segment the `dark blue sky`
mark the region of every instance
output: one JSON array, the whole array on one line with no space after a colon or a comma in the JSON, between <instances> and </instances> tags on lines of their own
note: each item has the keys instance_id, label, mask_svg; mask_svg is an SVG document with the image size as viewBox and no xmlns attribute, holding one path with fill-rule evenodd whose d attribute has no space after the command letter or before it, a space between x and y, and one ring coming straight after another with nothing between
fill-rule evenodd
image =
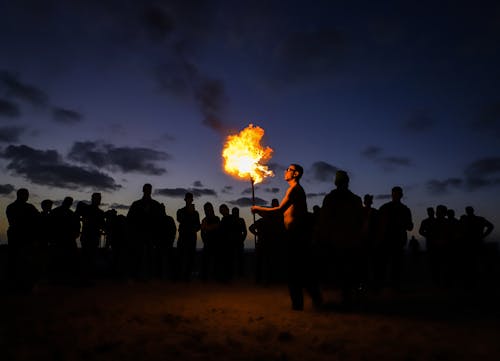
<instances>
[{"instance_id":1,"label":"dark blue sky","mask_svg":"<svg viewBox=\"0 0 500 361\"><path fill-rule=\"evenodd\" d=\"M0 212L14 197L14 190L22 186L30 188L35 206L44 198L61 199L67 194L86 201L94 190L103 191L104 208L114 206L126 212L126 206L140 196L142 183L151 182L172 215L181 204L185 189L196 190L198 210L207 199L218 205L224 202L242 205L242 214L249 220L247 183L233 179L222 171L221 151L225 136L252 123L266 129L265 144L275 149L271 165L278 175L258 187L256 196L265 201L282 196L286 187L281 173L291 161L302 164L306 170L303 183L311 205L321 204L324 194L332 188L333 173L340 167L351 174L351 189L358 194L374 193L376 208L386 201L392 185L402 185L417 227L428 205L447 204L460 215L468 204L499 226L498 193L500 182L500 51L500 5L492 1L240 1L42 1L1 1L0 6L0 167ZM5 218L0 217L0 239L5 240Z\"/></svg>"}]
</instances>

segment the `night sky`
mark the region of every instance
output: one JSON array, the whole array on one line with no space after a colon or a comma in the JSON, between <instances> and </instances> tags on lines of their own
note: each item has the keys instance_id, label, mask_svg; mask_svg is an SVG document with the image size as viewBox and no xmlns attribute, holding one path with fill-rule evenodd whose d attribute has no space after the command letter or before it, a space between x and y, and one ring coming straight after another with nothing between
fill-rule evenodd
<instances>
[{"instance_id":1,"label":"night sky","mask_svg":"<svg viewBox=\"0 0 500 361\"><path fill-rule=\"evenodd\" d=\"M309 208L322 202L324 195L332 189L335 170L344 168L351 176L350 188L359 195L374 194L376 209L389 199L390 190L395 184L404 187L404 202L411 208L417 230L426 207L444 204L454 209L459 217L469 205L497 226L491 239L499 238L500 142L500 3L493 1L268 1L33 0L0 0L0 241L6 242L5 206L15 199L15 190L23 186L31 190L30 202L39 207L45 197L58 202L68 195L88 201L93 191L103 192L103 209L115 208L124 215L132 201L141 197L142 184L148 182L154 186L154 198L165 204L170 215L183 205L183 194L189 189L196 194L195 204L202 217L202 203L237 205L250 224L250 182L235 179L223 172L221 153L225 137L254 123L265 130L264 144L275 150L269 165L277 175L256 187L258 203L282 197L287 187L282 174L289 163L301 163L306 170L302 183L308 195Z\"/></svg>"}]
</instances>

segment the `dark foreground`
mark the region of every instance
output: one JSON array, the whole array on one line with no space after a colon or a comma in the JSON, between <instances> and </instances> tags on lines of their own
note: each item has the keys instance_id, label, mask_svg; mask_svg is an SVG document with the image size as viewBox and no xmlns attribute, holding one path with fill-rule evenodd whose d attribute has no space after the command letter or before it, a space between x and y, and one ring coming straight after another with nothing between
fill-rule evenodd
<instances>
[{"instance_id":1,"label":"dark foreground","mask_svg":"<svg viewBox=\"0 0 500 361\"><path fill-rule=\"evenodd\" d=\"M314 312L308 299L304 312L291 311L285 285L261 286L248 280L230 284L203 283L196 281L189 283L176 283L167 281L134 282L102 280L89 287L72 287L45 283L38 284L31 294L3 294L0 301L0 360L263 360L500 360L499 295L496 289L468 292L417 287L398 293L386 290L378 294L366 293L356 309L347 312L337 308L338 295L335 290L324 290L327 306L325 310Z\"/></svg>"}]
</instances>

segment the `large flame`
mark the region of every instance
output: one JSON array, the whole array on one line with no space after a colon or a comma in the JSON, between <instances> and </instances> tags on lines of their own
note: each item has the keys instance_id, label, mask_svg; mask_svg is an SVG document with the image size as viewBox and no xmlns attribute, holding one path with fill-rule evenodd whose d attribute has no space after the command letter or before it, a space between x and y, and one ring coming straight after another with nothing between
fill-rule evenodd
<instances>
[{"instance_id":1,"label":"large flame","mask_svg":"<svg viewBox=\"0 0 500 361\"><path fill-rule=\"evenodd\" d=\"M229 135L226 140L222 154L224 161L224 170L231 175L241 178L250 179L256 184L262 182L265 177L270 176L274 176L273 172L264 164L270 159L273 151L270 147L265 147L261 146L260 142L264 134L264 130L257 126L250 124L247 128L243 129L239 134L233 135Z\"/></svg>"}]
</instances>

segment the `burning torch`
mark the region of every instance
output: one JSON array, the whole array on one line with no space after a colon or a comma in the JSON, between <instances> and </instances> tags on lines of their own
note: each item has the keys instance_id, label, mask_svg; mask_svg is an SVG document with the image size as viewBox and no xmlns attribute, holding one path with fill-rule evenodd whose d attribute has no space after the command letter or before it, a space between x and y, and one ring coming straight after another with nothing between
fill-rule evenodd
<instances>
[{"instance_id":1,"label":"burning torch","mask_svg":"<svg viewBox=\"0 0 500 361\"><path fill-rule=\"evenodd\" d=\"M264 164L270 160L273 150L269 147L264 147L260 144L264 134L264 130L260 127L251 124L238 133L227 137L222 153L224 164L224 170L229 174L234 176L239 179L250 180L252 192L252 205L255 205L255 190L254 185L260 183L268 176L274 176L273 172ZM254 216L253 214L255 224L255 213Z\"/></svg>"}]
</instances>

